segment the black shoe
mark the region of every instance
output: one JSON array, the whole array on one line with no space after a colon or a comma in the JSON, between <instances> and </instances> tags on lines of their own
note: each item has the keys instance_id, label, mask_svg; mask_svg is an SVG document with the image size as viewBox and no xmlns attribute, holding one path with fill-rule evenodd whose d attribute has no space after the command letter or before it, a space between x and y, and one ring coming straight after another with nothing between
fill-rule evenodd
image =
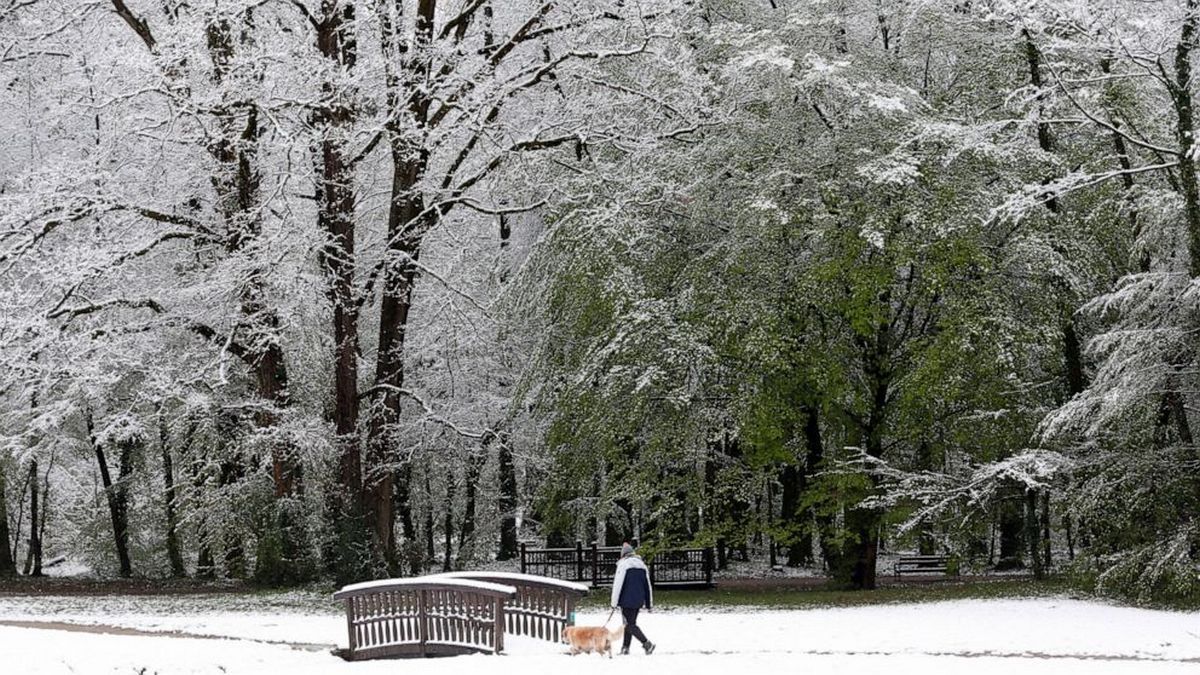
<instances>
[{"instance_id":1,"label":"black shoe","mask_svg":"<svg viewBox=\"0 0 1200 675\"><path fill-rule=\"evenodd\" d=\"M649 655L653 653L656 647L654 643L647 641L643 645L646 655Z\"/></svg>"},{"instance_id":2,"label":"black shoe","mask_svg":"<svg viewBox=\"0 0 1200 675\"><path fill-rule=\"evenodd\" d=\"M629 648L627 647L622 647L619 652L619 655L628 655L629 653Z\"/></svg>"}]
</instances>

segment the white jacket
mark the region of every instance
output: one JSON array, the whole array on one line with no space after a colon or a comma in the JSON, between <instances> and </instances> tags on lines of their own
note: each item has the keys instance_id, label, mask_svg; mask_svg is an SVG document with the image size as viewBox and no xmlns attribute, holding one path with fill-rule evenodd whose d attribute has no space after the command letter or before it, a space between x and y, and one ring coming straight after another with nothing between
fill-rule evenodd
<instances>
[{"instance_id":1,"label":"white jacket","mask_svg":"<svg viewBox=\"0 0 1200 675\"><path fill-rule=\"evenodd\" d=\"M622 593L627 573L631 569L640 571L645 580L645 587L647 591L646 606L653 606L653 591L648 569L642 559L635 554L621 559L617 565L611 595L611 607L617 607Z\"/></svg>"}]
</instances>

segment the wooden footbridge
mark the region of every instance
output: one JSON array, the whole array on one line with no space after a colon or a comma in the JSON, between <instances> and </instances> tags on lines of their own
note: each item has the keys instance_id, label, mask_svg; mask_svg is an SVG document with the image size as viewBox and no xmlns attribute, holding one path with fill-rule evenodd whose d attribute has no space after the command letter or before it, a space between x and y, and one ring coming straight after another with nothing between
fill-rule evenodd
<instances>
[{"instance_id":1,"label":"wooden footbridge","mask_svg":"<svg viewBox=\"0 0 1200 675\"><path fill-rule=\"evenodd\" d=\"M576 604L588 591L588 586L550 578L524 574L492 572L457 572L410 578L373 581L345 586L333 596L345 604L349 646L339 654L348 660L453 655L472 653L498 653L503 650L505 635L519 635L558 642L564 627L573 624Z\"/></svg>"}]
</instances>

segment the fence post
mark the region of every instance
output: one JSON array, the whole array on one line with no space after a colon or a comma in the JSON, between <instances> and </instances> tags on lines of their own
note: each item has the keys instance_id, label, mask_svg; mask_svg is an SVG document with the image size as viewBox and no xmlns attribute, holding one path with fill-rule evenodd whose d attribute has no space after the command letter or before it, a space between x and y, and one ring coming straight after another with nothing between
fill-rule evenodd
<instances>
[{"instance_id":1,"label":"fence post","mask_svg":"<svg viewBox=\"0 0 1200 675\"><path fill-rule=\"evenodd\" d=\"M419 652L422 656L426 656L426 647L429 631L428 620L429 622L428 613L427 590L423 589L418 591L418 626Z\"/></svg>"},{"instance_id":2,"label":"fence post","mask_svg":"<svg viewBox=\"0 0 1200 675\"><path fill-rule=\"evenodd\" d=\"M585 579L583 570L584 562L582 546L581 540L576 539L576 553L575 551L576 565L576 573L574 581L584 581Z\"/></svg>"},{"instance_id":3,"label":"fence post","mask_svg":"<svg viewBox=\"0 0 1200 675\"><path fill-rule=\"evenodd\" d=\"M355 617L354 606L355 597L347 597L344 601L346 610L348 634L348 651L351 659L354 659L354 654L357 648L356 632L354 622Z\"/></svg>"},{"instance_id":4,"label":"fence post","mask_svg":"<svg viewBox=\"0 0 1200 675\"><path fill-rule=\"evenodd\" d=\"M526 573L526 543L522 542L520 545L520 565L521 573L524 574Z\"/></svg>"},{"instance_id":5,"label":"fence post","mask_svg":"<svg viewBox=\"0 0 1200 675\"><path fill-rule=\"evenodd\" d=\"M711 547L704 548L703 559L703 563L706 585L711 587L713 584L713 551Z\"/></svg>"},{"instance_id":6,"label":"fence post","mask_svg":"<svg viewBox=\"0 0 1200 675\"><path fill-rule=\"evenodd\" d=\"M495 614L494 625L494 653L498 654L503 651L504 641L504 622L505 600L497 596L494 600L494 610Z\"/></svg>"},{"instance_id":7,"label":"fence post","mask_svg":"<svg viewBox=\"0 0 1200 675\"><path fill-rule=\"evenodd\" d=\"M649 568L649 572L650 582L652 586L656 583L656 568L657 566L654 558L651 558L648 566Z\"/></svg>"},{"instance_id":8,"label":"fence post","mask_svg":"<svg viewBox=\"0 0 1200 675\"><path fill-rule=\"evenodd\" d=\"M592 585L593 587L597 586L599 577L598 570L599 565L598 546L594 540L591 544L592 564L591 575L592 573Z\"/></svg>"}]
</instances>

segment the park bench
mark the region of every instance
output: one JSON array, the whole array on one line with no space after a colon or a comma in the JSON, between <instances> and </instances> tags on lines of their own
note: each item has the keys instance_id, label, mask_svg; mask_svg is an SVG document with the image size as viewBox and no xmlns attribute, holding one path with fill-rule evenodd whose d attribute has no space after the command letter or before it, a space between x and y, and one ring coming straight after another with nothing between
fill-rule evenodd
<instances>
[{"instance_id":1,"label":"park bench","mask_svg":"<svg viewBox=\"0 0 1200 675\"><path fill-rule=\"evenodd\" d=\"M943 555L899 555L894 568L896 578L900 578L906 574L914 575L949 574L949 556Z\"/></svg>"},{"instance_id":2,"label":"park bench","mask_svg":"<svg viewBox=\"0 0 1200 675\"><path fill-rule=\"evenodd\" d=\"M587 586L533 575L496 572L455 572L405 579L392 579L349 585L333 595L345 603L350 646L339 654L348 660L449 655L472 653L498 653L503 650L505 635L521 635L556 642L560 640L563 628L574 623L575 608L579 599L588 592Z\"/></svg>"}]
</instances>

